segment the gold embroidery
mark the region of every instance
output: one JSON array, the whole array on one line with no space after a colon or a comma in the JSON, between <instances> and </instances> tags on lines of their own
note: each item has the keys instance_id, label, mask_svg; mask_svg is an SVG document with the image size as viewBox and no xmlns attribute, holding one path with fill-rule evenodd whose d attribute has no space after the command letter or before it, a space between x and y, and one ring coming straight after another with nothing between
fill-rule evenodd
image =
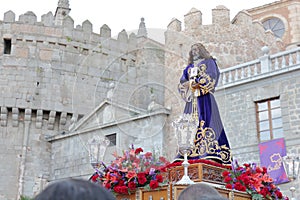
<instances>
[{"instance_id":1,"label":"gold embroidery","mask_svg":"<svg viewBox=\"0 0 300 200\"><path fill-rule=\"evenodd\" d=\"M195 145L195 146L191 151L190 157L195 157L199 156L205 158L209 158L218 159L224 163L226 164L227 163L231 161L231 156L230 149L224 145L220 146L218 142L218 139L215 132L212 128L208 127L204 128L205 122L206 121L201 120L199 124L199 127L194 141ZM216 156L217 157L211 156L205 156L208 154L215 154Z\"/></svg>"},{"instance_id":2,"label":"gold embroidery","mask_svg":"<svg viewBox=\"0 0 300 200\"><path fill-rule=\"evenodd\" d=\"M206 72L207 68L208 67L204 64L199 65L201 66L193 66L197 68L197 76L193 79L190 80L190 87L192 91L193 93L194 91L195 96L200 96L208 93L213 91L215 87L216 80L211 78ZM195 79L196 78L201 78L198 80L198 84ZM190 73L190 70L189 71Z\"/></svg>"}]
</instances>

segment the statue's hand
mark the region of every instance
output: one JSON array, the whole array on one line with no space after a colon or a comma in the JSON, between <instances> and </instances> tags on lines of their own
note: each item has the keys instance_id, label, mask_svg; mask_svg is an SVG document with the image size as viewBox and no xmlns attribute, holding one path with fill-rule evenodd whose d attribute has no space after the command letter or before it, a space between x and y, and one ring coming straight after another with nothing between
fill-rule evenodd
<instances>
[{"instance_id":1,"label":"statue's hand","mask_svg":"<svg viewBox=\"0 0 300 200\"><path fill-rule=\"evenodd\" d=\"M200 83L198 83L194 80L191 80L190 83L190 87L195 90L195 89L199 89L200 87Z\"/></svg>"}]
</instances>

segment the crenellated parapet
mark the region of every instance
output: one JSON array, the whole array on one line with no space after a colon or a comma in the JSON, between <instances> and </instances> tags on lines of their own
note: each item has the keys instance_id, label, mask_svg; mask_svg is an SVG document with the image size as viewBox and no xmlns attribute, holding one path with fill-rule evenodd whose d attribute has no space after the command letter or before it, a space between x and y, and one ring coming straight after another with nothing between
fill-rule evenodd
<instances>
[{"instance_id":1,"label":"crenellated parapet","mask_svg":"<svg viewBox=\"0 0 300 200\"><path fill-rule=\"evenodd\" d=\"M12 44L11 55L19 56L27 58L31 56L28 49L20 48L18 44L20 42L31 42L33 46L43 45L51 48L52 52L67 49L67 51L71 51L79 56L82 54L88 56L92 54L102 54L111 58L103 58L100 60L105 60L114 59L114 57L120 57L124 52L131 51L137 48L137 37L135 33L127 33L124 28L114 39L111 34L111 30L108 25L104 24L100 29L99 33L93 32L93 25L89 20L85 20L81 25L74 26L74 21L71 16L67 15L63 18L61 25L55 24L56 17L50 12L41 16L41 21L37 21L37 16L31 11L21 15L16 19L15 12L9 11L4 14L3 21L0 21L0 29L2 30L0 37L10 40ZM139 34L147 37L146 31L146 27L142 27ZM3 43L0 43L0 57L4 49ZM47 60L53 60L53 56L48 56ZM36 54L35 58L39 58ZM25 47L22 43L21 46ZM46 51L49 52L50 48Z\"/></svg>"},{"instance_id":2,"label":"crenellated parapet","mask_svg":"<svg viewBox=\"0 0 300 200\"><path fill-rule=\"evenodd\" d=\"M257 48L265 45L270 47L272 52L276 52L283 49L282 41L267 31L265 31L262 24L255 21L252 18L246 11L242 11L236 15L234 19L230 22L230 10L224 6L220 5L213 9L212 10L212 24L202 24L202 14L200 10L193 8L186 14L184 16L184 21L183 25L178 19L173 19L167 28L166 35L166 48L172 51L178 52L178 56L182 54L180 51L186 52L183 59L187 59L189 48L193 43L200 42L206 46L213 56L215 56L221 64L220 68L224 68L252 60L260 56L260 48Z\"/></svg>"},{"instance_id":3,"label":"crenellated parapet","mask_svg":"<svg viewBox=\"0 0 300 200\"><path fill-rule=\"evenodd\" d=\"M124 29L119 33L116 38L112 38L109 26L105 24L100 29L100 33L93 32L93 25L88 19L81 24L74 27L74 21L69 14L64 17L61 25L55 24L56 17L50 12L41 16L41 21L37 21L37 16L31 11L17 17L14 12L9 11L4 14L3 21L0 21L0 59L0 66L2 70L0 86L4 94L0 106L9 107L27 107L37 110L54 110L58 112L76 113L83 114L93 109L94 105L102 101L105 96L109 82L117 82L120 78L125 77L121 82L125 84L137 82L135 76L132 80L132 74L137 74L136 64L139 58L137 52L141 50L139 44L148 39L144 19L141 22L139 38L135 33L127 33Z\"/></svg>"},{"instance_id":4,"label":"crenellated parapet","mask_svg":"<svg viewBox=\"0 0 300 200\"><path fill-rule=\"evenodd\" d=\"M229 26L230 22L230 10L224 6L220 5L216 7L217 8L212 9L212 23L214 24L218 24L218 25L223 27L225 26Z\"/></svg>"},{"instance_id":5,"label":"crenellated parapet","mask_svg":"<svg viewBox=\"0 0 300 200\"><path fill-rule=\"evenodd\" d=\"M126 42L130 47L130 41L127 35L127 41L122 36L121 40L115 39L111 37L111 29L105 24L100 28L100 32L98 33L93 32L93 24L89 20L85 20L81 25L74 26L74 21L70 15L66 15L62 20L61 18L61 23L57 23L57 16L50 12L47 13L41 16L41 21L37 21L37 17L33 11L29 11L21 15L16 20L16 14L12 11L8 11L4 14L3 21L0 21L0 26L6 25L4 34L6 32L12 33L16 30L21 31L19 32L30 34L34 34L35 36L48 37L66 38L67 37L77 41L84 44L88 42L95 42L100 43L104 41L107 43L108 41L113 40L113 42L122 43ZM123 30L118 34L124 34L125 30Z\"/></svg>"},{"instance_id":6,"label":"crenellated parapet","mask_svg":"<svg viewBox=\"0 0 300 200\"><path fill-rule=\"evenodd\" d=\"M184 16L184 21L185 29L188 30L196 29L200 26L202 25L202 12L199 10L195 8L193 8L185 15Z\"/></svg>"}]
</instances>

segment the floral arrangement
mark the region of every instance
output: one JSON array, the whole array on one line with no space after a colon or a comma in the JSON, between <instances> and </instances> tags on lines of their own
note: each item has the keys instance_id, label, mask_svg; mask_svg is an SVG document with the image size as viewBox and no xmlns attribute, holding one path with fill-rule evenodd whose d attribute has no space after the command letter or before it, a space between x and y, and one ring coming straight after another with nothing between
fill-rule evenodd
<instances>
[{"instance_id":1,"label":"floral arrangement","mask_svg":"<svg viewBox=\"0 0 300 200\"><path fill-rule=\"evenodd\" d=\"M274 185L272 178L268 175L266 167L258 167L255 163L251 164L243 164L243 166L239 166L239 165L236 161L235 164L236 166L233 165L232 170L227 170L223 171L222 175L227 189L233 189L246 192L252 196L252 199L262 200L266 199L270 200L275 199L283 199L287 200L289 198L283 196L279 188Z\"/></svg>"},{"instance_id":2,"label":"floral arrangement","mask_svg":"<svg viewBox=\"0 0 300 200\"><path fill-rule=\"evenodd\" d=\"M104 187L117 194L129 194L135 191L139 187L146 187L153 189L157 188L165 182L164 178L162 173L165 172L165 165L170 164L164 157L160 157L156 158L152 152L148 152L144 153L142 148L138 148L136 149L132 146L129 150L123 151L123 155L121 156L114 154L115 159L109 166L105 166L105 164L102 164L102 169L99 168L93 175L90 179L94 182L96 182L103 185Z\"/></svg>"}]
</instances>

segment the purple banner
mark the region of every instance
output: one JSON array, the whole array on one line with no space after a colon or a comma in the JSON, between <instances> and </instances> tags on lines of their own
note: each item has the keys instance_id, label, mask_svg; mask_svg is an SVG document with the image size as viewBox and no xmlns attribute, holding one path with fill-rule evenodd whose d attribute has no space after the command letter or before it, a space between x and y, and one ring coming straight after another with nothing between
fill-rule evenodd
<instances>
[{"instance_id":1,"label":"purple banner","mask_svg":"<svg viewBox=\"0 0 300 200\"><path fill-rule=\"evenodd\" d=\"M276 139L261 143L258 145L260 153L260 162L262 167L266 167L268 171L268 173L273 179L275 184L278 184L288 182L289 180L285 172L283 162L283 157L286 156L286 150L284 138L278 138L280 139Z\"/></svg>"}]
</instances>

